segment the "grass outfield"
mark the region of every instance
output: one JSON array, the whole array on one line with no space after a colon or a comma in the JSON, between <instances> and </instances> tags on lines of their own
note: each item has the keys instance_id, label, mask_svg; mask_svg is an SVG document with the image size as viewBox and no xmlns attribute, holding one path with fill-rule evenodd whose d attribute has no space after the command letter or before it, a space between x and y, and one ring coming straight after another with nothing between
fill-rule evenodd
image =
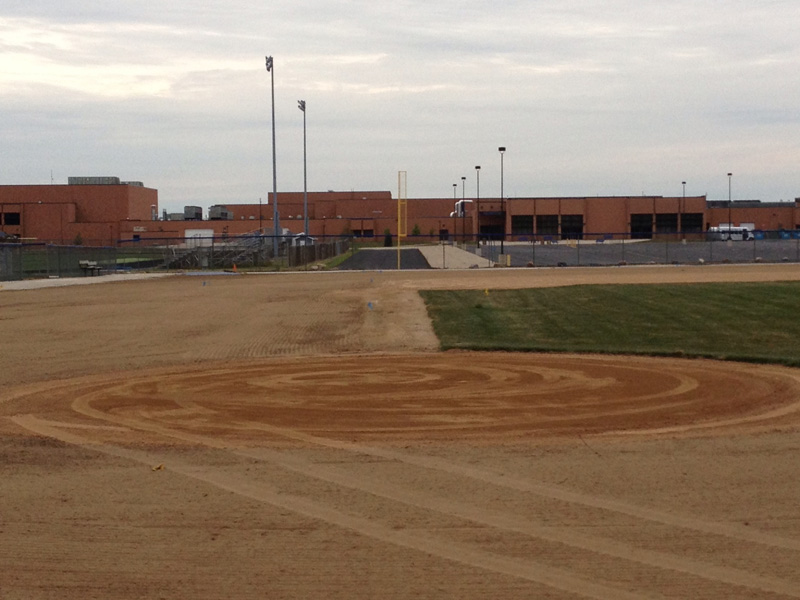
<instances>
[{"instance_id":1,"label":"grass outfield","mask_svg":"<svg viewBox=\"0 0 800 600\"><path fill-rule=\"evenodd\" d=\"M779 283L737 283L638 285L592 285L514 290L421 291L443 349L613 353L697 357L800 366L800 282Z\"/></svg>"}]
</instances>

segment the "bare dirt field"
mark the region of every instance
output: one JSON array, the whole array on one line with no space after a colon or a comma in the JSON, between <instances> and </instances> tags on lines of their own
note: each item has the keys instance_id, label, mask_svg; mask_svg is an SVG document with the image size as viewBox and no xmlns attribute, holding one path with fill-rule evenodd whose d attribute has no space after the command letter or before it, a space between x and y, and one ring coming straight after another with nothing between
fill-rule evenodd
<instances>
[{"instance_id":1,"label":"bare dirt field","mask_svg":"<svg viewBox=\"0 0 800 600\"><path fill-rule=\"evenodd\" d=\"M694 598L800 598L800 370L736 363L598 356L439 352L417 289L503 288L604 283L799 280L798 265L724 266L186 276L0 293L0 598Z\"/></svg>"}]
</instances>

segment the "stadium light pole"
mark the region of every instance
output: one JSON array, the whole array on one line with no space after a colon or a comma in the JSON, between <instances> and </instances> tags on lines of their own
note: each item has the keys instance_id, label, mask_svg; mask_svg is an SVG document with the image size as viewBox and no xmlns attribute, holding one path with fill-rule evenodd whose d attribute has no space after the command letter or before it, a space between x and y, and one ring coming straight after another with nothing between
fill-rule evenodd
<instances>
[{"instance_id":1,"label":"stadium light pole","mask_svg":"<svg viewBox=\"0 0 800 600\"><path fill-rule=\"evenodd\" d=\"M728 181L728 240L732 239L731 233L732 221L731 202L732 204L731 189L731 185L732 173L727 173Z\"/></svg>"},{"instance_id":2,"label":"stadium light pole","mask_svg":"<svg viewBox=\"0 0 800 600\"><path fill-rule=\"evenodd\" d=\"M465 218L465 186L466 176L461 176L462 184L462 199L461 212L462 234L462 245L466 246Z\"/></svg>"},{"instance_id":3,"label":"stadium light pole","mask_svg":"<svg viewBox=\"0 0 800 600\"><path fill-rule=\"evenodd\" d=\"M679 208L678 215L678 221L677 225L678 231L682 233L682 237L685 238L685 233L683 233L682 220L682 216L685 212L686 186L686 181L682 181L682 203Z\"/></svg>"},{"instance_id":4,"label":"stadium light pole","mask_svg":"<svg viewBox=\"0 0 800 600\"><path fill-rule=\"evenodd\" d=\"M275 107L274 84L273 56L266 56L266 70L270 73L271 79L271 109L272 131L272 156L273 178L273 217L274 221L273 242L273 258L277 260L279 247L279 238L280 230L278 206L277 191L276 162L276 146L275 123Z\"/></svg>"},{"instance_id":5,"label":"stadium light pole","mask_svg":"<svg viewBox=\"0 0 800 600\"><path fill-rule=\"evenodd\" d=\"M478 234L477 239L479 245L480 237L480 169L481 169L480 165L475 165L476 175L476 203L477 217L476 221L477 233Z\"/></svg>"},{"instance_id":6,"label":"stadium light pole","mask_svg":"<svg viewBox=\"0 0 800 600\"><path fill-rule=\"evenodd\" d=\"M307 173L306 128L306 104L305 100L298 100L298 108L303 112L303 155L304 177L304 232L307 238L309 234L308 219L308 208L307 185ZM303 242L307 243L307 239Z\"/></svg>"},{"instance_id":7,"label":"stadium light pole","mask_svg":"<svg viewBox=\"0 0 800 600\"><path fill-rule=\"evenodd\" d=\"M454 211L451 213L453 217L453 231L454 241L457 245L457 228L456 223L457 223L456 219L455 202L454 204ZM457 198L457 184L455 182L453 186L454 202Z\"/></svg>"},{"instance_id":8,"label":"stadium light pole","mask_svg":"<svg viewBox=\"0 0 800 600\"><path fill-rule=\"evenodd\" d=\"M500 152L501 164L501 212L503 221L502 224L501 249L501 254L504 254L504 241L506 230L506 216L505 212L504 189L503 187L504 183L504 152L506 151L506 147L499 147L498 150Z\"/></svg>"}]
</instances>

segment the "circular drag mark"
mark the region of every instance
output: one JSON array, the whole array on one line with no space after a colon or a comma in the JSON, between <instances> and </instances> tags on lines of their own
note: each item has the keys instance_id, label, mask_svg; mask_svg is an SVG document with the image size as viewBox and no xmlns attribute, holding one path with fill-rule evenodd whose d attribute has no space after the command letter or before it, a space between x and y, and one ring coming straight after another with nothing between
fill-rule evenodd
<instances>
[{"instance_id":1,"label":"circular drag mark","mask_svg":"<svg viewBox=\"0 0 800 600\"><path fill-rule=\"evenodd\" d=\"M386 355L278 359L176 371L172 370L53 383L46 393L37 390L38 404L47 413L72 406L72 420L80 415L137 430L154 430L155 425L175 431L198 432L231 441L265 437L265 431L291 430L319 436L356 440L486 440L611 433L646 434L717 430L721 428L786 425L797 421L800 378L792 369L718 362L603 356L549 355L490 353L446 353L440 354Z\"/></svg>"}]
</instances>

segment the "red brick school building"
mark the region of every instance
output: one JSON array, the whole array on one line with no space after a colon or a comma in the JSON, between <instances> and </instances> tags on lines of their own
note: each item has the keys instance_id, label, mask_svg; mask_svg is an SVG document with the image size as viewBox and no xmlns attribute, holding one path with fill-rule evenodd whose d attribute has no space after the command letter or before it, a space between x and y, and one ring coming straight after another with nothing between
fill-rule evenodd
<instances>
[{"instance_id":1,"label":"red brick school building","mask_svg":"<svg viewBox=\"0 0 800 600\"><path fill-rule=\"evenodd\" d=\"M463 213L454 198L413 198L407 200L407 231L421 241L432 239L504 239L508 241L591 239L602 237L654 238L672 236L704 236L708 229L727 223L765 232L800 229L798 202L767 203L756 201L708 201L705 196L611 196L603 197L531 197L467 199ZM274 233L272 193L265 204L229 204L204 207L186 206L183 213L167 214L159 211L157 191L138 182L124 182L115 177L73 177L67 185L0 185L0 232L27 241L61 244L112 245L131 240L153 243L179 243L193 235L234 236L261 231L268 236ZM398 202L389 191L309 192L307 196L309 235L320 238L347 236L367 237L397 234ZM296 234L304 231L304 196L302 192L278 193L279 226Z\"/></svg>"}]
</instances>

